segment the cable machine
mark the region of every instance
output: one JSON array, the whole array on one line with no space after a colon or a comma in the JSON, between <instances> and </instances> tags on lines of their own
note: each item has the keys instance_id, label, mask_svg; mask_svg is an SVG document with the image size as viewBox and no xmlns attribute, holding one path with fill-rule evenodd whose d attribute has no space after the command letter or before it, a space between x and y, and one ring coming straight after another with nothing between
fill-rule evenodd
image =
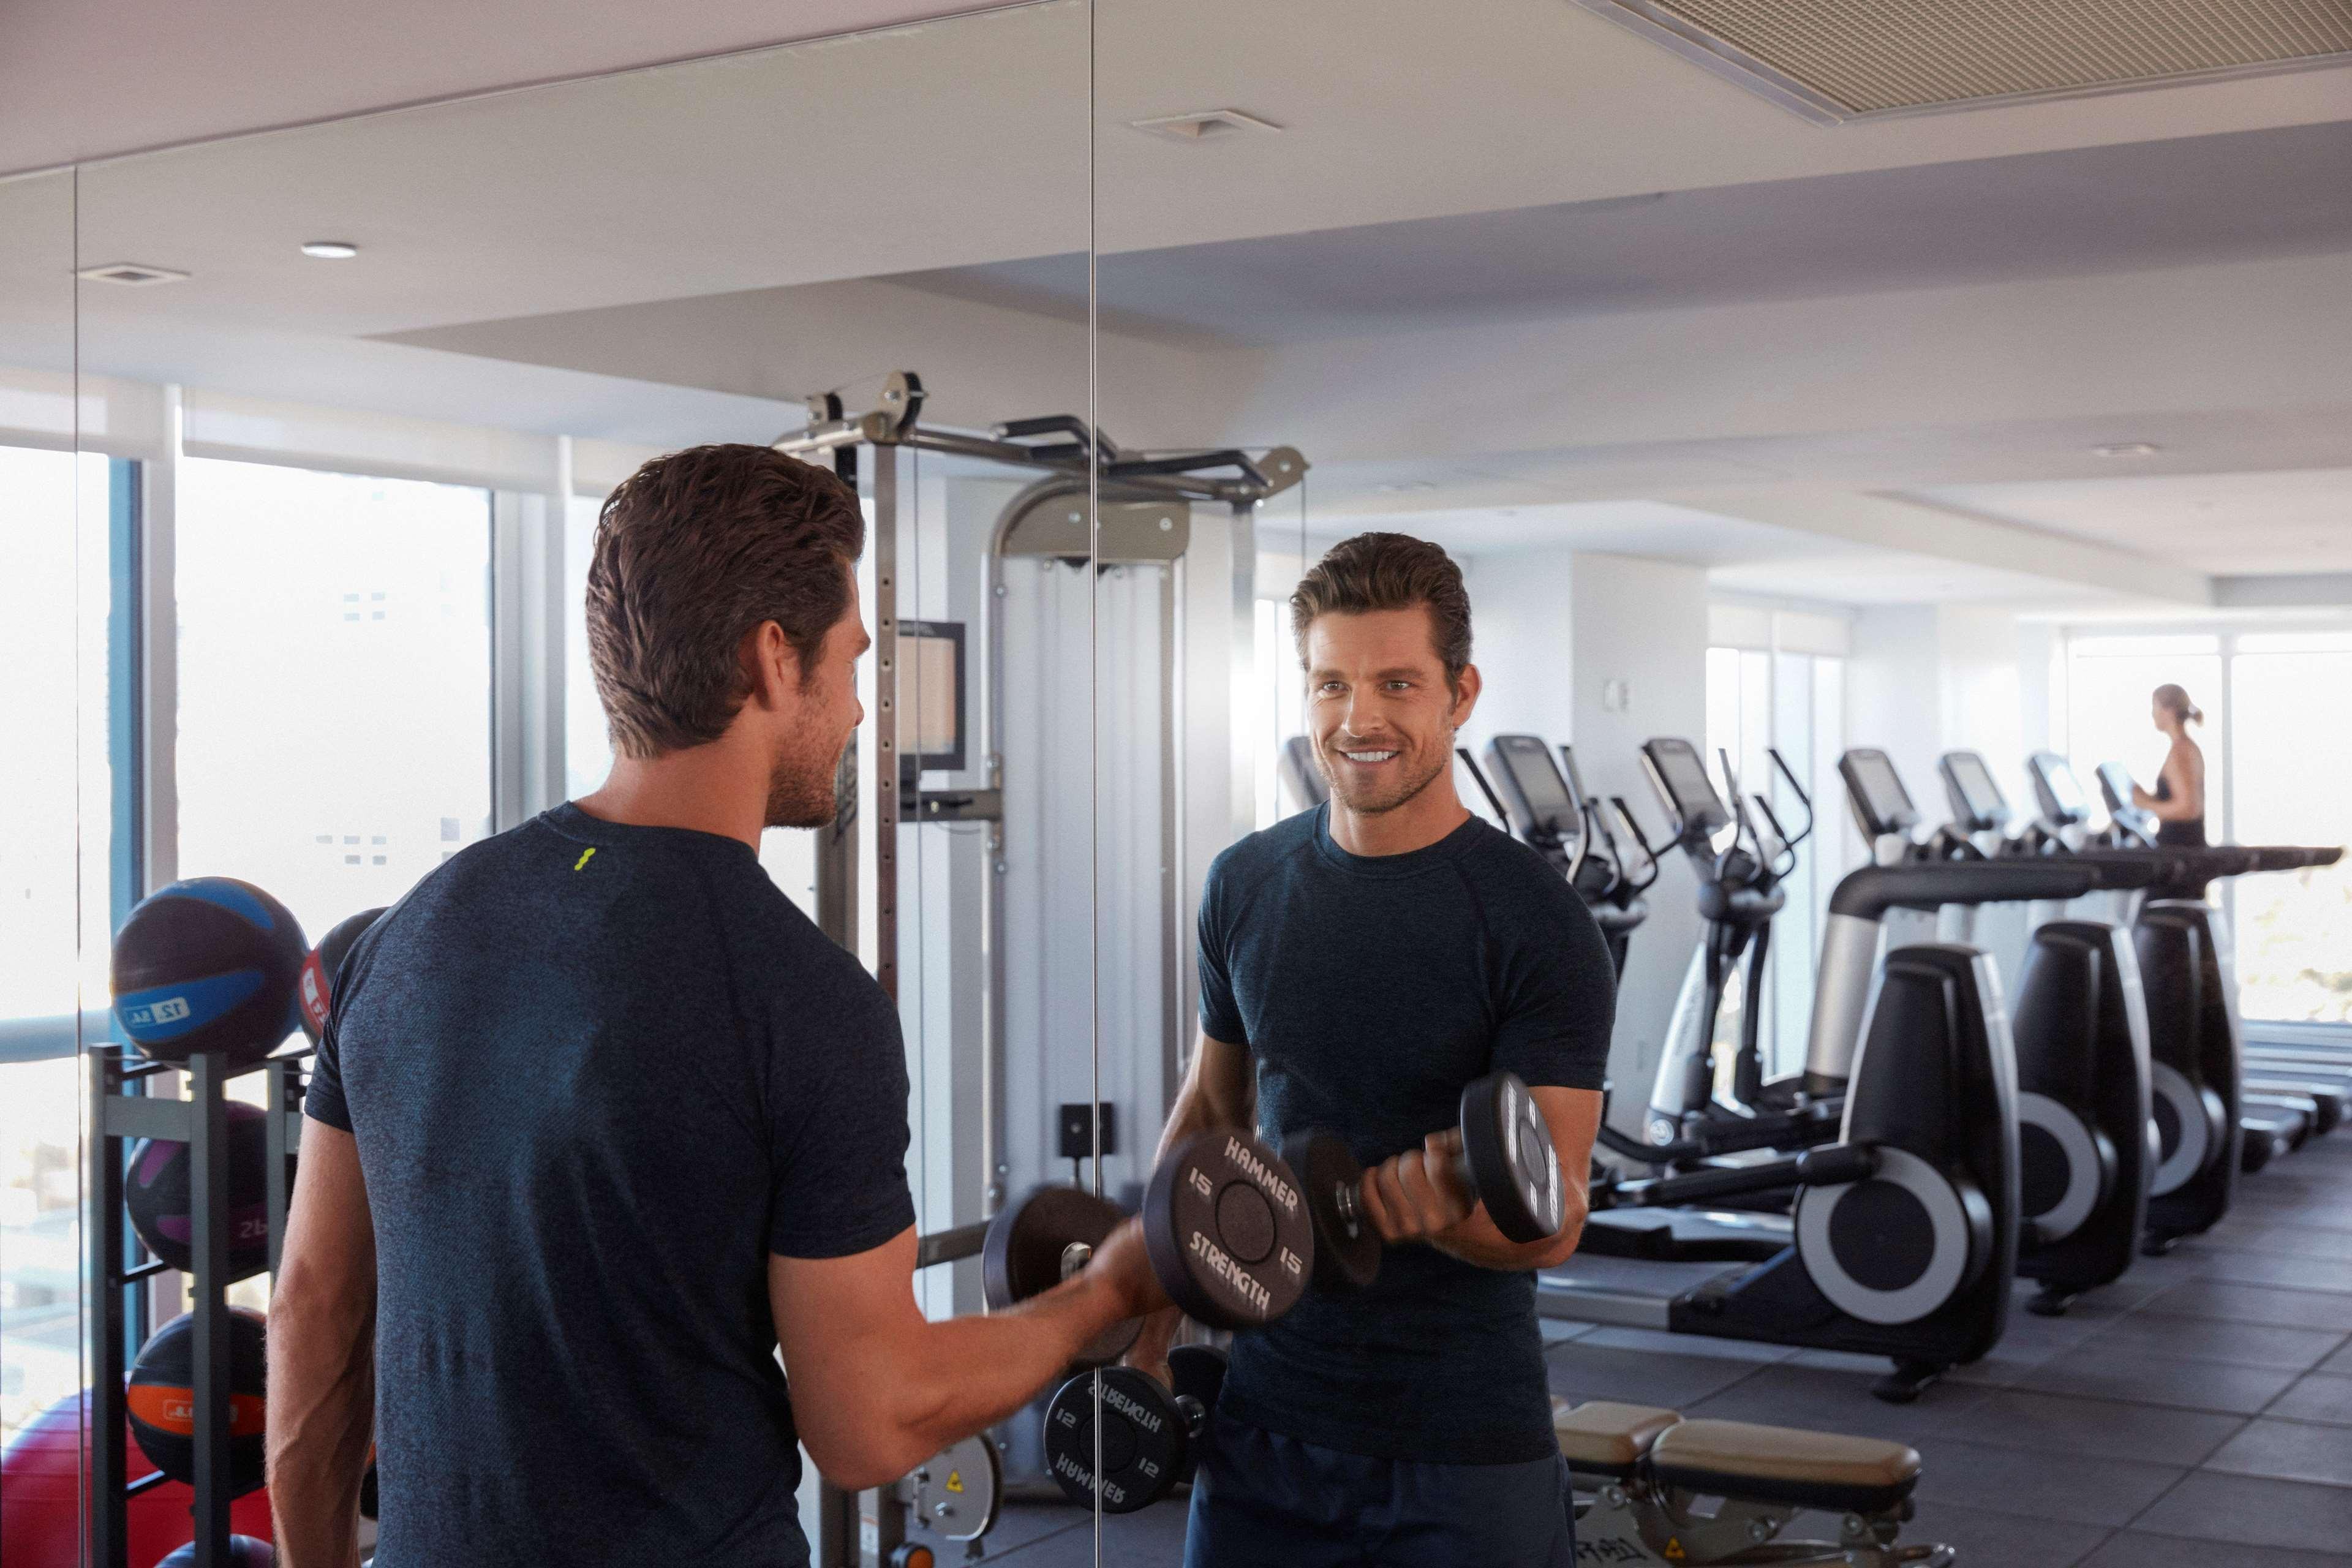
<instances>
[{"instance_id":1,"label":"cable machine","mask_svg":"<svg viewBox=\"0 0 2352 1568\"><path fill-rule=\"evenodd\" d=\"M859 956L896 1002L901 998L901 828L927 824L980 825L985 836L979 938L985 956L979 1031L980 1203L975 1221L931 1229L919 1239L918 1268L978 1256L988 1220L1026 1172L1011 1122L1014 1036L1007 1007L1009 952L1016 939L1007 892L1014 858L1039 848L1017 841L1024 818L1007 815L1008 616L1016 593L1006 568L1016 561L1077 572L1089 595L1104 593L1107 575L1130 571L1157 577L1158 795L1157 1025L1145 1047L1157 1060L1159 1104L1173 1096L1192 985L1185 817L1187 658L1185 633L1188 595L1230 595L1232 643L1222 664L1230 690L1254 668L1255 514L1258 502L1297 486L1308 465L1294 448L1132 454L1072 415L1009 421L984 434L923 426L921 381L901 371L887 376L874 407L851 414L835 393L809 398L810 426L773 443L784 454L831 465L868 506L872 684L867 729L845 752L836 779L836 821L819 836L814 880L818 924ZM906 454L932 453L1034 477L999 511L984 540L978 615L982 784L924 789L924 773L964 770L965 650L960 624L909 616L902 525L929 527L909 489ZM824 1568L923 1563L929 1548L908 1540L910 1510L940 1526L936 1464L886 1489L854 1495L820 1484L815 1562ZM1102 1105L1064 1107L1063 1152L1079 1160L1110 1152ZM1196 561L1195 507L1214 508L1229 527L1229 565L1219 579ZM979 1555L978 1531L940 1531ZM1248 795L1236 789L1234 812L1246 816ZM1232 742L1220 732L1215 760L1223 761ZM919 1026L909 1031L911 1049L924 1051ZM955 1209L968 1213L958 1180Z\"/></svg>"}]
</instances>

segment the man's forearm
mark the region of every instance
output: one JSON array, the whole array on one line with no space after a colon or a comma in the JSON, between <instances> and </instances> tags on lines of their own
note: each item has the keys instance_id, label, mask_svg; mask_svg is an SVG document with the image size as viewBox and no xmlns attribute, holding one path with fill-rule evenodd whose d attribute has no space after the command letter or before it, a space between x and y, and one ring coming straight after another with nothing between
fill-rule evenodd
<instances>
[{"instance_id":1,"label":"man's forearm","mask_svg":"<svg viewBox=\"0 0 2352 1568\"><path fill-rule=\"evenodd\" d=\"M1092 1281L1080 1277L1002 1312L950 1319L926 1325L913 1365L904 1369L902 1386L921 1391L924 1402L902 1425L917 1450L908 1467L967 1434L987 1427L1016 1413L1091 1342L1122 1319L1116 1304Z\"/></svg>"},{"instance_id":2,"label":"man's forearm","mask_svg":"<svg viewBox=\"0 0 2352 1568\"><path fill-rule=\"evenodd\" d=\"M374 1387L372 1314L361 1317L303 1307L281 1295L271 1313L267 1424L268 1473L280 1568L347 1568L355 1563L358 1500L371 1434Z\"/></svg>"},{"instance_id":3,"label":"man's forearm","mask_svg":"<svg viewBox=\"0 0 2352 1568\"><path fill-rule=\"evenodd\" d=\"M1557 1267L1574 1252L1588 1211L1580 1195L1572 1195L1567 1205L1559 1234L1535 1243L1517 1243L1504 1237L1481 1207L1474 1209L1467 1217L1430 1238L1430 1244L1442 1252L1478 1267L1499 1271L1515 1272Z\"/></svg>"}]
</instances>

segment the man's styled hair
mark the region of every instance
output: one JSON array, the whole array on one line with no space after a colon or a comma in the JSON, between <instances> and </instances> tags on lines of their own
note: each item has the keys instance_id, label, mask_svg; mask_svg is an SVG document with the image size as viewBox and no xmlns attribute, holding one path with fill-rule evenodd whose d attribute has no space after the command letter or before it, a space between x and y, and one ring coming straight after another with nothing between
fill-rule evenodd
<instances>
[{"instance_id":1,"label":"man's styled hair","mask_svg":"<svg viewBox=\"0 0 2352 1568\"><path fill-rule=\"evenodd\" d=\"M835 474L757 445L730 444L691 447L648 461L612 493L601 510L586 585L586 627L592 668L616 752L640 760L706 743L723 734L752 689L739 653L744 637L766 621L775 621L798 656L805 686L824 636L847 610L852 592L847 570L863 552L865 527L856 497Z\"/></svg>"},{"instance_id":2,"label":"man's styled hair","mask_svg":"<svg viewBox=\"0 0 2352 1568\"><path fill-rule=\"evenodd\" d=\"M1401 533L1367 531L1334 546L1302 579L1290 599L1294 636L1303 668L1309 628L1317 617L1328 613L1356 614L1426 605L1430 613L1434 649L1444 665L1449 689L1458 690L1461 674L1470 662L1472 645L1471 606L1459 566L1438 545Z\"/></svg>"}]
</instances>

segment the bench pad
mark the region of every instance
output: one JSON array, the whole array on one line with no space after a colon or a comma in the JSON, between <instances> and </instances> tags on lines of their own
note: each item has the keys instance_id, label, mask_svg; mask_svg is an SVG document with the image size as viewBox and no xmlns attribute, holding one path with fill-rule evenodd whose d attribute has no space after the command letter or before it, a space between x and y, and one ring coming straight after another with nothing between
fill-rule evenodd
<instances>
[{"instance_id":1,"label":"bench pad","mask_svg":"<svg viewBox=\"0 0 2352 1568\"><path fill-rule=\"evenodd\" d=\"M1842 1511L1874 1512L1893 1507L1908 1496L1916 1482L1921 1462L1916 1451L1900 1443L1813 1431L1699 1418L1680 1422L1658 1434L1650 1447L1650 1470L1660 1483L1699 1492Z\"/></svg>"},{"instance_id":2,"label":"bench pad","mask_svg":"<svg viewBox=\"0 0 2352 1568\"><path fill-rule=\"evenodd\" d=\"M1560 1452L1573 1470L1623 1479L1633 1475L1658 1436L1682 1419L1676 1412L1668 1409L1603 1401L1588 1402L1571 1406L1566 1400L1553 1399L1554 1427Z\"/></svg>"}]
</instances>

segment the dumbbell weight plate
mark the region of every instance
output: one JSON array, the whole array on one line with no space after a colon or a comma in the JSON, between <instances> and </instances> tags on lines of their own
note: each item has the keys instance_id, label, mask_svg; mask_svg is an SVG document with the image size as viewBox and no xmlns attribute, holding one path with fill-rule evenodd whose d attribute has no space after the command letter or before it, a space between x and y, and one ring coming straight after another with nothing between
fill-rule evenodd
<instances>
[{"instance_id":1,"label":"dumbbell weight plate","mask_svg":"<svg viewBox=\"0 0 2352 1568\"><path fill-rule=\"evenodd\" d=\"M1475 1080L1464 1089L1460 1102L1460 1123L1465 1158L1475 1193L1503 1236L1515 1242L1534 1243L1557 1236L1563 1222L1563 1199L1557 1152L1546 1121L1523 1081L1511 1072L1499 1071Z\"/></svg>"},{"instance_id":2,"label":"dumbbell weight plate","mask_svg":"<svg viewBox=\"0 0 2352 1568\"><path fill-rule=\"evenodd\" d=\"M1097 1248L1125 1218L1115 1204L1077 1188L1044 1185L999 1213L988 1226L982 1248L983 1287L988 1307L1001 1310L1062 1284L1066 1248L1074 1242ZM1080 1352L1076 1364L1094 1366L1114 1362L1131 1346L1141 1331L1140 1320L1129 1320L1109 1326Z\"/></svg>"},{"instance_id":3,"label":"dumbbell weight plate","mask_svg":"<svg viewBox=\"0 0 2352 1568\"><path fill-rule=\"evenodd\" d=\"M1129 1367L1108 1367L1071 1378L1057 1390L1048 1404L1044 1428L1047 1468L1056 1484L1073 1501L1091 1508L1098 1498L1104 1513L1132 1513L1168 1494L1186 1466L1190 1443L1185 1420L1171 1392L1149 1374ZM1099 1489L1097 1486L1097 1396L1099 1400Z\"/></svg>"},{"instance_id":4,"label":"dumbbell weight plate","mask_svg":"<svg viewBox=\"0 0 2352 1568\"><path fill-rule=\"evenodd\" d=\"M1280 1317L1295 1306L1308 1282L1315 1247L1312 1222L1294 1175L1278 1155L1257 1139L1236 1130L1197 1132L1161 1161L1147 1190L1142 1218L1155 1274L1176 1305L1195 1321L1213 1328L1232 1330L1255 1326Z\"/></svg>"},{"instance_id":5,"label":"dumbbell weight plate","mask_svg":"<svg viewBox=\"0 0 2352 1568\"><path fill-rule=\"evenodd\" d=\"M1314 1234L1313 1279L1318 1288L1332 1291L1360 1290L1370 1286L1379 1274L1383 1247L1381 1237L1366 1218L1360 1216L1351 1228L1336 1198L1340 1189L1358 1190L1364 1172L1343 1140L1327 1130L1310 1129L1291 1134L1283 1142L1281 1155L1301 1184Z\"/></svg>"}]
</instances>

